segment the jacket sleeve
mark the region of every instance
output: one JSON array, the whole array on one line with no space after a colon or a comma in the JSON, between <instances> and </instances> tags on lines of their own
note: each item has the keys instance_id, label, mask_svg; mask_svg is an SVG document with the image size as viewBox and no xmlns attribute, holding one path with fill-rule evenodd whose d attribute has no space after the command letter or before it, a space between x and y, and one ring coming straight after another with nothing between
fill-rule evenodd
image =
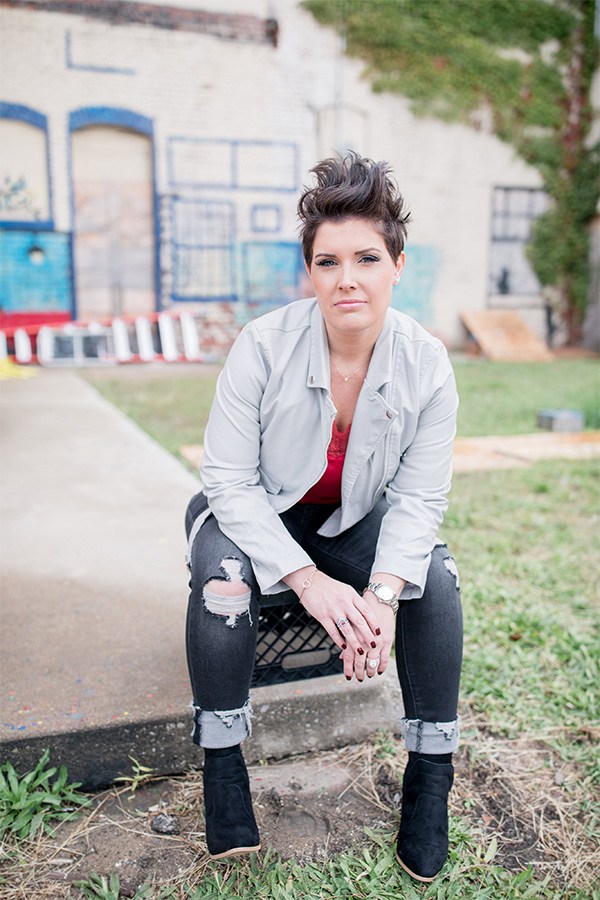
<instances>
[{"instance_id":1,"label":"jacket sleeve","mask_svg":"<svg viewBox=\"0 0 600 900\"><path fill-rule=\"evenodd\" d=\"M421 597L425 586L431 553L448 504L447 497L451 485L453 444L455 435L458 398L454 375L445 348L440 347L433 361L425 369L420 381L420 410L416 432L413 440L402 456L395 474L386 489L390 507L383 519L372 572L388 572L398 575L407 582L402 595L405 599Z\"/></svg>"},{"instance_id":2,"label":"jacket sleeve","mask_svg":"<svg viewBox=\"0 0 600 900\"><path fill-rule=\"evenodd\" d=\"M251 323L241 333L230 352L224 368L219 377L206 431L201 476L209 506L224 534L250 558L260 589L267 594L287 589L280 581L282 577L312 562L308 555L291 536L269 502L265 488L260 482L259 469L261 439L260 412L261 401L269 376L269 367L264 348Z\"/></svg>"}]
</instances>

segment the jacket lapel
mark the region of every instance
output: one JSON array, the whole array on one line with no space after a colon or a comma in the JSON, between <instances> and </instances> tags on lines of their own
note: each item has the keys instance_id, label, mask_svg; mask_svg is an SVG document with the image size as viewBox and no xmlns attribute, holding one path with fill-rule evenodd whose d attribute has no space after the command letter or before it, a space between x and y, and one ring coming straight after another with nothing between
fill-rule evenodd
<instances>
[{"instance_id":1,"label":"jacket lapel","mask_svg":"<svg viewBox=\"0 0 600 900\"><path fill-rule=\"evenodd\" d=\"M376 447L384 438L398 413L387 401L392 369L393 345L393 329L387 316L384 325L375 346L365 381L357 402L343 472L342 495L344 503L348 501L358 475L374 453ZM382 452L382 478L384 474L385 459Z\"/></svg>"}]
</instances>

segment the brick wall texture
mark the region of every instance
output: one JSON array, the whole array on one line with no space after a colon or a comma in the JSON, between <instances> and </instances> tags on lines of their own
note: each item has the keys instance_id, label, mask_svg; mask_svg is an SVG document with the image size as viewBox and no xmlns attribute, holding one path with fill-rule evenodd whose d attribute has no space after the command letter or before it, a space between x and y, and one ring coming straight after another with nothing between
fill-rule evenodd
<instances>
[{"instance_id":1,"label":"brick wall texture","mask_svg":"<svg viewBox=\"0 0 600 900\"><path fill-rule=\"evenodd\" d=\"M76 110L105 118L106 127L127 128L127 114L149 123L159 280L166 306L183 290L191 297L214 289L260 300L265 257L262 242L274 246L280 266L267 274L273 292L289 300L290 247L296 240L296 200L311 165L338 146L390 161L414 217L407 248L408 260L399 301L450 344L460 344L463 337L459 311L486 308L492 197L494 185L539 186L538 174L516 158L510 148L485 131L413 116L407 102L396 96L372 93L359 60L340 59L337 34L318 25L296 0L213 0L158 4L109 0L0 0L0 100L46 115L53 219L56 231L77 232L74 196L83 144L68 126ZM523 308L538 331L543 328L543 314L537 299L510 298L516 308ZM90 158L86 179L93 181L94 159ZM307 293L299 271L296 291Z\"/></svg>"}]
</instances>

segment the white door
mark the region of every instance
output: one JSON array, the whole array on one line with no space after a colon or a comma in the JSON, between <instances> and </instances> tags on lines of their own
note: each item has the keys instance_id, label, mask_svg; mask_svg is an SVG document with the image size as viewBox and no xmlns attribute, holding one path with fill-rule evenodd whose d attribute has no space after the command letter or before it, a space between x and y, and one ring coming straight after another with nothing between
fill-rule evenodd
<instances>
[{"instance_id":1,"label":"white door","mask_svg":"<svg viewBox=\"0 0 600 900\"><path fill-rule=\"evenodd\" d=\"M150 137L113 126L102 125L87 127L72 133L74 219L74 255L77 317L84 320L155 311L153 194L152 189L152 142Z\"/></svg>"}]
</instances>

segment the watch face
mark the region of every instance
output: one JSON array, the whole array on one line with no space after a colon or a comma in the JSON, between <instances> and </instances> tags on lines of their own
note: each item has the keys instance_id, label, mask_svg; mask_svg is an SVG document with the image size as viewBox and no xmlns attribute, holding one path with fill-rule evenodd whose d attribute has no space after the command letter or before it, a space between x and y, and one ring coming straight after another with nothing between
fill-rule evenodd
<instances>
[{"instance_id":1,"label":"watch face","mask_svg":"<svg viewBox=\"0 0 600 900\"><path fill-rule=\"evenodd\" d=\"M396 595L393 589L387 585L381 584L377 586L376 594L382 601L389 602L395 599Z\"/></svg>"}]
</instances>

